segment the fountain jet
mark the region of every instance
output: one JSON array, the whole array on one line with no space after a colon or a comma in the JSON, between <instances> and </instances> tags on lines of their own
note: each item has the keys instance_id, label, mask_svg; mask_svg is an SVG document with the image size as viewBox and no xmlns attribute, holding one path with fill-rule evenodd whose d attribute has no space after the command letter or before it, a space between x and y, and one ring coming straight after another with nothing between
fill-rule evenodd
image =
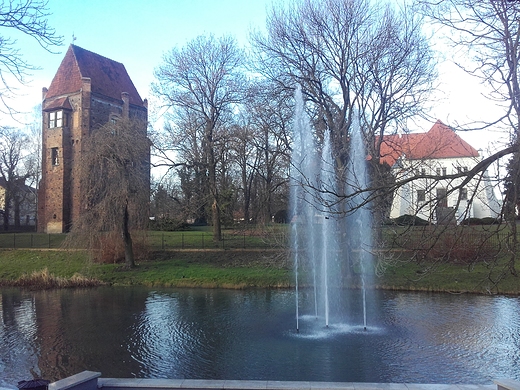
<instances>
[{"instance_id":1,"label":"fountain jet","mask_svg":"<svg viewBox=\"0 0 520 390\"><path fill-rule=\"evenodd\" d=\"M291 236L296 292L296 327L299 332L301 282L297 278L308 277L304 286L312 286L315 318L323 318L326 328L334 321L356 321L346 315L347 308L340 307L350 286L346 285L346 281L352 280L342 273L350 269L356 270L362 288L363 326L367 330L367 280L371 266L371 223L369 211L365 205L366 199L362 190L367 188L366 154L359 126L354 125L350 140L350 148L348 160L342 170L338 169L329 132L325 132L321 143L315 143L316 139L304 106L301 88L297 88L295 95L295 109L293 133L294 145L291 158L290 202L291 220ZM344 197L347 201L341 202Z\"/></svg>"}]
</instances>

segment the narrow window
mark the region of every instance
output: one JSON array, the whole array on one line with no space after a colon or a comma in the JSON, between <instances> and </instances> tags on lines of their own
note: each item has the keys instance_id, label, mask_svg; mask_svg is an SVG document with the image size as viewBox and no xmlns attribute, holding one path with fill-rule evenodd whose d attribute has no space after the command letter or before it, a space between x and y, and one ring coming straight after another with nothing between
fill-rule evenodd
<instances>
[{"instance_id":1,"label":"narrow window","mask_svg":"<svg viewBox=\"0 0 520 390\"><path fill-rule=\"evenodd\" d=\"M437 197L438 206L443 207L447 207L447 190L444 188L437 188L436 191L436 199Z\"/></svg>"},{"instance_id":2,"label":"narrow window","mask_svg":"<svg viewBox=\"0 0 520 390\"><path fill-rule=\"evenodd\" d=\"M417 190L417 201L420 202L424 202L426 200L426 196L425 190Z\"/></svg>"},{"instance_id":3,"label":"narrow window","mask_svg":"<svg viewBox=\"0 0 520 390\"><path fill-rule=\"evenodd\" d=\"M56 112L50 112L49 115L49 128L55 128L56 126Z\"/></svg>"},{"instance_id":4,"label":"narrow window","mask_svg":"<svg viewBox=\"0 0 520 390\"><path fill-rule=\"evenodd\" d=\"M52 165L56 166L59 165L59 155L58 148L54 147L56 148L51 148L51 157Z\"/></svg>"},{"instance_id":5,"label":"narrow window","mask_svg":"<svg viewBox=\"0 0 520 390\"><path fill-rule=\"evenodd\" d=\"M117 122L118 124L118 118L114 116L111 116L110 119L110 124L111 128L110 133L113 135L118 135Z\"/></svg>"},{"instance_id":6,"label":"narrow window","mask_svg":"<svg viewBox=\"0 0 520 390\"><path fill-rule=\"evenodd\" d=\"M465 188L461 188L460 191L460 200L467 200L468 193L467 195L467 189Z\"/></svg>"},{"instance_id":7,"label":"narrow window","mask_svg":"<svg viewBox=\"0 0 520 390\"><path fill-rule=\"evenodd\" d=\"M60 110L58 111L54 111L49 113L49 123L48 128L53 128L67 126L67 117L64 113L64 112Z\"/></svg>"},{"instance_id":8,"label":"narrow window","mask_svg":"<svg viewBox=\"0 0 520 390\"><path fill-rule=\"evenodd\" d=\"M443 167L442 170L442 175L445 176L447 175L447 168Z\"/></svg>"},{"instance_id":9,"label":"narrow window","mask_svg":"<svg viewBox=\"0 0 520 390\"><path fill-rule=\"evenodd\" d=\"M436 168L436 175L439 176L440 176L441 173L441 169L440 168Z\"/></svg>"},{"instance_id":10,"label":"narrow window","mask_svg":"<svg viewBox=\"0 0 520 390\"><path fill-rule=\"evenodd\" d=\"M421 170L421 175L424 175L422 176L426 175L426 170L427 169L423 168Z\"/></svg>"},{"instance_id":11,"label":"narrow window","mask_svg":"<svg viewBox=\"0 0 520 390\"><path fill-rule=\"evenodd\" d=\"M63 125L63 111L57 111L56 114L56 127L62 127Z\"/></svg>"},{"instance_id":12,"label":"narrow window","mask_svg":"<svg viewBox=\"0 0 520 390\"><path fill-rule=\"evenodd\" d=\"M457 169L457 173L461 173L462 171L462 167L458 166Z\"/></svg>"}]
</instances>

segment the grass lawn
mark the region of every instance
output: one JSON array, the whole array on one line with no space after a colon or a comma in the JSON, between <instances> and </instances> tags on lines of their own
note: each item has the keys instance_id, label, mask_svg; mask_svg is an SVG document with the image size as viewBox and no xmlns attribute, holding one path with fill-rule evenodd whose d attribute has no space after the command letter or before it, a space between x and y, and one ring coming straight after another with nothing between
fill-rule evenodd
<instances>
[{"instance_id":1,"label":"grass lawn","mask_svg":"<svg viewBox=\"0 0 520 390\"><path fill-rule=\"evenodd\" d=\"M76 274L112 285L133 285L224 288L271 287L289 287L291 272L282 266L274 266L264 259L271 257L272 253L255 252L243 251L235 252L218 250L171 253L162 253L152 260L140 261L134 269L123 269L120 264L102 264L92 263L86 253L81 251L39 250L1 250L0 255L0 285L13 285L20 278L46 269L50 274L63 278L70 278ZM252 257L260 259L255 261Z\"/></svg>"},{"instance_id":2,"label":"grass lawn","mask_svg":"<svg viewBox=\"0 0 520 390\"><path fill-rule=\"evenodd\" d=\"M148 260L139 262L136 268L129 270L122 268L120 264L96 264L91 262L85 252L79 251L44 250L1 250L0 255L0 285L16 285L20 278L29 279L33 272L45 272L60 278L72 278L76 275L111 285L135 285L181 287L234 288L289 288L294 285L293 272L286 252L271 250L191 250L168 252L157 252ZM520 294L520 279L508 273L500 262L493 269L482 262L471 267L454 264L434 264L425 262L418 264L406 260L396 264L387 266L383 273L374 277L374 284L378 288L419 291L433 291L483 293ZM39 277L33 288L45 288L45 282L39 282Z\"/></svg>"}]
</instances>

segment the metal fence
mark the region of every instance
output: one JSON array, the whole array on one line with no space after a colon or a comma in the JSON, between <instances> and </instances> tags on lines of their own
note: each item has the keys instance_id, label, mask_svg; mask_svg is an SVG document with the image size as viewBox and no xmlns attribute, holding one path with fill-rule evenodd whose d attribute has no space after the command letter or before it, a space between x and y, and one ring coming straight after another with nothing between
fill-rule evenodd
<instances>
[{"instance_id":1,"label":"metal fence","mask_svg":"<svg viewBox=\"0 0 520 390\"><path fill-rule=\"evenodd\" d=\"M177 232L174 234L167 232L148 232L146 242L152 250L191 250L228 249L256 249L281 248L286 245L287 237L282 233L254 236L248 233L243 233L223 234L221 241L217 242L213 241L212 235L205 232ZM4 233L0 234L0 248L9 249L57 249L61 248L67 234L55 234L33 233L17 232L15 233Z\"/></svg>"},{"instance_id":2,"label":"metal fence","mask_svg":"<svg viewBox=\"0 0 520 390\"><path fill-rule=\"evenodd\" d=\"M396 230L390 229L384 231L382 249L422 250L434 247L447 247L451 245L481 247L500 249L512 243L512 235L508 230L504 229L491 230L474 228L459 228L441 231L431 228L417 228ZM181 232L168 232L152 231L147 233L146 243L153 250L199 250L222 249L260 249L287 248L289 244L289 236L287 232L280 231L251 234L251 232L242 232L238 231L223 234L221 241L215 242L210 232L193 231ZM61 247L67 234L53 234L17 232L15 233L0 233L0 248L13 249L31 248L36 249L57 249Z\"/></svg>"}]
</instances>

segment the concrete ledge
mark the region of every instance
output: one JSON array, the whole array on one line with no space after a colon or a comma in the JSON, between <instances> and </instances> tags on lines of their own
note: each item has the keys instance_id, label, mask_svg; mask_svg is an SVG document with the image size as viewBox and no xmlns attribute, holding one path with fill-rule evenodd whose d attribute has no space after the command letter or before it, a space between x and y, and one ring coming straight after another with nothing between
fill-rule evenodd
<instances>
[{"instance_id":1,"label":"concrete ledge","mask_svg":"<svg viewBox=\"0 0 520 390\"><path fill-rule=\"evenodd\" d=\"M165 390L169 389L176 390L520 390L520 382L512 380L497 380L494 385L435 384L377 383L331 382L289 381L234 380L154 379L137 379L101 378L98 372L86 371L50 384L48 390Z\"/></svg>"},{"instance_id":2,"label":"concrete ledge","mask_svg":"<svg viewBox=\"0 0 520 390\"><path fill-rule=\"evenodd\" d=\"M497 390L520 390L520 382L514 380L506 379L500 379L498 380L494 380L494 382L497 386Z\"/></svg>"},{"instance_id":3,"label":"concrete ledge","mask_svg":"<svg viewBox=\"0 0 520 390\"><path fill-rule=\"evenodd\" d=\"M468 385L446 384L416 384L394 383L317 382L299 381L271 381L249 380L204 380L182 379L132 379L98 378L98 388L102 390L164 390L168 389L177 390L502 390L493 385ZM510 389L504 390L520 390L520 388Z\"/></svg>"},{"instance_id":4,"label":"concrete ledge","mask_svg":"<svg viewBox=\"0 0 520 390\"><path fill-rule=\"evenodd\" d=\"M98 379L101 375L101 372L84 371L82 372L49 384L48 389L51 390L66 390L70 389L79 390L97 390L98 386Z\"/></svg>"}]
</instances>

